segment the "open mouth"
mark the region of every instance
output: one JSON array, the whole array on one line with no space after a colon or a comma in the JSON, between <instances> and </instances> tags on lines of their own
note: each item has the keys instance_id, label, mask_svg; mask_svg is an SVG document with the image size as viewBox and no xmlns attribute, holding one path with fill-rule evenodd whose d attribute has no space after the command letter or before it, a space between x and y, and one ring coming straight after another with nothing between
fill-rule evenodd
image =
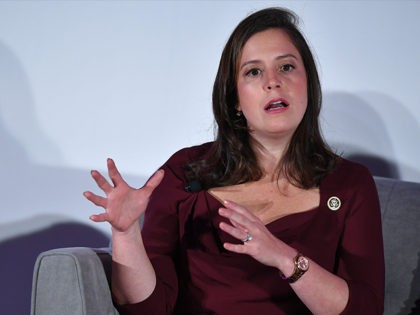
<instances>
[{"instance_id":1,"label":"open mouth","mask_svg":"<svg viewBox=\"0 0 420 315\"><path fill-rule=\"evenodd\" d=\"M276 100L278 101L274 101L267 104L265 108L266 111L272 111L288 107L288 105L285 101L281 100Z\"/></svg>"}]
</instances>

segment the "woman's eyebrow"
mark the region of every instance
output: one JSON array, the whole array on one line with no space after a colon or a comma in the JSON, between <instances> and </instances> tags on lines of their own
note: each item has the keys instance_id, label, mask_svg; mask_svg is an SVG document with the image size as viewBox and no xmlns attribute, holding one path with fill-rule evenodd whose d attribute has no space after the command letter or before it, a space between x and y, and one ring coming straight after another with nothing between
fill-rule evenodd
<instances>
[{"instance_id":1,"label":"woman's eyebrow","mask_svg":"<svg viewBox=\"0 0 420 315\"><path fill-rule=\"evenodd\" d=\"M295 55L290 53L291 54L287 54L281 55L275 58L277 60L289 58L292 58L297 60L298 59Z\"/></svg>"},{"instance_id":2,"label":"woman's eyebrow","mask_svg":"<svg viewBox=\"0 0 420 315\"><path fill-rule=\"evenodd\" d=\"M250 60L243 63L240 67L240 69L241 69L248 65L253 64L257 64L262 62L261 60L257 59L253 60ZM288 58L292 58L297 60L298 58L293 54L283 54L285 55L280 55L275 58L275 60L279 60Z\"/></svg>"}]
</instances>

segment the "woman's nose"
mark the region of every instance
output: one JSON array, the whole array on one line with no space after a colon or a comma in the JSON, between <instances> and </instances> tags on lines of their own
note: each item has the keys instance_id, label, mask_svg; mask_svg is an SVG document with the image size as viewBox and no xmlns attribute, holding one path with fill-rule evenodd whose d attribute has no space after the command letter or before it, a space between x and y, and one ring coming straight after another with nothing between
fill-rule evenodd
<instances>
[{"instance_id":1,"label":"woman's nose","mask_svg":"<svg viewBox=\"0 0 420 315\"><path fill-rule=\"evenodd\" d=\"M265 84L266 89L268 90L277 89L275 88L280 88L281 84L277 73L272 73L267 77L267 81Z\"/></svg>"}]
</instances>

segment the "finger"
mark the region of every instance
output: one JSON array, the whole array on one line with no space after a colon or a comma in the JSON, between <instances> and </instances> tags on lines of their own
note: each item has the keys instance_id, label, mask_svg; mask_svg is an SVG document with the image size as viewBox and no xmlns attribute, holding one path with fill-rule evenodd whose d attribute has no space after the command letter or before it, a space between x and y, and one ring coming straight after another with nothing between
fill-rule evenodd
<instances>
[{"instance_id":1,"label":"finger","mask_svg":"<svg viewBox=\"0 0 420 315\"><path fill-rule=\"evenodd\" d=\"M86 200L87 199L97 206L99 206L105 208L106 208L107 203L107 199L98 195L91 193L93 192L87 191L82 194L85 196Z\"/></svg>"},{"instance_id":2,"label":"finger","mask_svg":"<svg viewBox=\"0 0 420 315\"><path fill-rule=\"evenodd\" d=\"M112 190L113 188L110 184L102 174L95 170L92 170L91 173L92 178L94 179L97 184L99 188L105 192L105 194L109 194Z\"/></svg>"},{"instance_id":3,"label":"finger","mask_svg":"<svg viewBox=\"0 0 420 315\"><path fill-rule=\"evenodd\" d=\"M106 213L99 213L101 214L96 214L92 215L88 218L91 218L89 219L95 222L107 222L108 220L108 214Z\"/></svg>"},{"instance_id":4,"label":"finger","mask_svg":"<svg viewBox=\"0 0 420 315\"><path fill-rule=\"evenodd\" d=\"M233 217L234 213L229 209L224 208L220 208L219 210L219 214L222 216L223 216L228 219L231 224L235 227L244 231L244 232L248 232L248 230L244 225L240 224L236 221L235 221Z\"/></svg>"},{"instance_id":5,"label":"finger","mask_svg":"<svg viewBox=\"0 0 420 315\"><path fill-rule=\"evenodd\" d=\"M233 252L237 253L244 254L248 253L248 247L243 245L245 245L248 243L243 244L239 244L225 243L223 245L225 249L226 249Z\"/></svg>"},{"instance_id":6,"label":"finger","mask_svg":"<svg viewBox=\"0 0 420 315\"><path fill-rule=\"evenodd\" d=\"M107 161L108 174L111 180L115 187L121 183L125 182L122 177L119 171L116 166L115 162L110 158L108 158Z\"/></svg>"},{"instance_id":7,"label":"finger","mask_svg":"<svg viewBox=\"0 0 420 315\"><path fill-rule=\"evenodd\" d=\"M241 228L246 231L248 231L249 226L253 223L253 219L251 220L244 215L233 210L228 208L220 208L219 210L219 214L224 217L228 219L235 227Z\"/></svg>"},{"instance_id":8,"label":"finger","mask_svg":"<svg viewBox=\"0 0 420 315\"><path fill-rule=\"evenodd\" d=\"M226 208L232 210L232 211L245 217L249 220L251 221L255 221L256 218L249 210L242 206L234 202L229 200L225 200L223 203Z\"/></svg>"},{"instance_id":9,"label":"finger","mask_svg":"<svg viewBox=\"0 0 420 315\"><path fill-rule=\"evenodd\" d=\"M145 190L150 190L150 193L160 184L164 176L164 170L160 169L153 174L146 183L143 188L147 189Z\"/></svg>"},{"instance_id":10,"label":"finger","mask_svg":"<svg viewBox=\"0 0 420 315\"><path fill-rule=\"evenodd\" d=\"M235 221L236 220L230 219L231 224L235 227L244 231L244 232L248 232L248 229L244 226Z\"/></svg>"},{"instance_id":11,"label":"finger","mask_svg":"<svg viewBox=\"0 0 420 315\"><path fill-rule=\"evenodd\" d=\"M248 233L242 229L239 229L235 227L224 222L221 222L219 225L220 229L229 234L235 238L242 241L243 240L247 237Z\"/></svg>"},{"instance_id":12,"label":"finger","mask_svg":"<svg viewBox=\"0 0 420 315\"><path fill-rule=\"evenodd\" d=\"M148 186L153 187L153 188L158 186L162 180L164 176L164 170L162 169L158 170L157 170L148 181L146 184Z\"/></svg>"}]
</instances>

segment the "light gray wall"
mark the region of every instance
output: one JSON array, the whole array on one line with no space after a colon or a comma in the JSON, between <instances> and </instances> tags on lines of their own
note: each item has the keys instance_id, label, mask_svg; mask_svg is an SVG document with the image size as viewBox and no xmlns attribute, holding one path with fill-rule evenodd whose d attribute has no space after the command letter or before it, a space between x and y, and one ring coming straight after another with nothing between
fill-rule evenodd
<instances>
[{"instance_id":1,"label":"light gray wall","mask_svg":"<svg viewBox=\"0 0 420 315\"><path fill-rule=\"evenodd\" d=\"M420 5L417 1L130 1L0 1L0 168L1 174L0 239L60 221L75 220L88 223L88 215L97 210L84 201L81 192L94 187L88 175L91 168L104 169L106 157L113 157L133 185L140 186L149 175L175 151L180 148L212 139L211 89L222 47L234 26L249 13L259 8L276 5L290 7L302 17L302 28L317 56L324 90L325 105L322 120L326 138L344 155L379 159L392 169L392 176L411 181L420 181L419 108L420 44L418 40ZM108 225L100 224L99 229L109 232Z\"/></svg>"}]
</instances>

